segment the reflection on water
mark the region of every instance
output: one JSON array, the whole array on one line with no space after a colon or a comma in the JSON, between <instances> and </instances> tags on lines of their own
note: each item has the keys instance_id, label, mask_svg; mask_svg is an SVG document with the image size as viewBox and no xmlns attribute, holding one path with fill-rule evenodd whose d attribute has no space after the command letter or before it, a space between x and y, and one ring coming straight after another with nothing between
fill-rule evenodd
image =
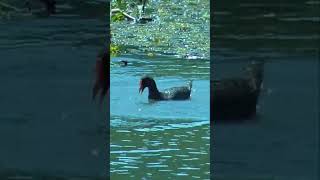
<instances>
[{"instance_id":1,"label":"reflection on water","mask_svg":"<svg viewBox=\"0 0 320 180\"><path fill-rule=\"evenodd\" d=\"M212 154L213 178L226 180L233 179L318 179L318 156L317 152L318 142L318 117L319 103L317 97L319 89L319 83L317 78L319 73L319 53L318 49L319 33L319 19L318 14L319 8L315 6L315 1L278 1L272 0L259 2L251 0L244 2L227 0L223 1L216 1L214 14L216 23L210 25L214 28L213 37L214 46L212 50L213 58L213 67L211 73L211 78L239 75L241 69L249 60L266 60L264 86L258 106L258 115L252 123L236 124L215 124L214 133L211 137L213 149Z\"/></svg>"}]
</instances>

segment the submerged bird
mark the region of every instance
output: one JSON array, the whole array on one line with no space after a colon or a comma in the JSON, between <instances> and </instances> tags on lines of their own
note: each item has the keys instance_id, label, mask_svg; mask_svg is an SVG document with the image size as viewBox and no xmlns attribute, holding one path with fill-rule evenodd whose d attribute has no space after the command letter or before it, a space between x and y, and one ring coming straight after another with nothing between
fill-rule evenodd
<instances>
[{"instance_id":1,"label":"submerged bird","mask_svg":"<svg viewBox=\"0 0 320 180\"><path fill-rule=\"evenodd\" d=\"M247 77L239 78L232 78L219 80L215 80L211 81L211 101L210 105L211 110L210 112L211 120L215 121L224 120L236 120L250 118L256 114L256 107L260 93L263 80L264 62L253 62L248 65L245 71Z\"/></svg>"},{"instance_id":2,"label":"submerged bird","mask_svg":"<svg viewBox=\"0 0 320 180\"><path fill-rule=\"evenodd\" d=\"M122 60L119 62L121 64L119 65L123 67L127 66L128 62L126 60Z\"/></svg>"},{"instance_id":3,"label":"submerged bird","mask_svg":"<svg viewBox=\"0 0 320 180\"><path fill-rule=\"evenodd\" d=\"M192 85L192 81L189 82L187 86L178 87L168 88L170 89L165 89L164 92L160 92L158 89L156 84L153 78L146 76L145 76L141 78L140 83L139 92L142 94L145 88L149 88L149 92L148 99L155 100L185 100L190 98L191 91Z\"/></svg>"},{"instance_id":4,"label":"submerged bird","mask_svg":"<svg viewBox=\"0 0 320 180\"><path fill-rule=\"evenodd\" d=\"M110 68L109 59L110 58L108 53L107 52L103 52L103 53L99 55L97 60L96 61L96 79L94 84L93 91L92 99L95 100L96 97L100 90L100 104L102 103L104 98L108 91L110 86L110 80L108 77L108 72Z\"/></svg>"}]
</instances>

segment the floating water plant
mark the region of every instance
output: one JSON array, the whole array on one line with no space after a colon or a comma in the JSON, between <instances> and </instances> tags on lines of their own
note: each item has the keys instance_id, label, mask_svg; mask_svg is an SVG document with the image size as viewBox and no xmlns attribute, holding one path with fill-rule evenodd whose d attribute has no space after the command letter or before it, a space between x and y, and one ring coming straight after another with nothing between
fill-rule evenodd
<instances>
[{"instance_id":1,"label":"floating water plant","mask_svg":"<svg viewBox=\"0 0 320 180\"><path fill-rule=\"evenodd\" d=\"M112 22L116 22L125 20L125 17L123 13L119 12L118 12L114 14L113 14L111 18Z\"/></svg>"},{"instance_id":2,"label":"floating water plant","mask_svg":"<svg viewBox=\"0 0 320 180\"><path fill-rule=\"evenodd\" d=\"M154 57L156 55L154 53L150 52L146 54L148 55L146 56L150 57Z\"/></svg>"},{"instance_id":3,"label":"floating water plant","mask_svg":"<svg viewBox=\"0 0 320 180\"><path fill-rule=\"evenodd\" d=\"M110 46L110 50L111 54L110 52L111 56L115 57L113 56L119 56L121 52L121 47L119 45L111 44Z\"/></svg>"},{"instance_id":4,"label":"floating water plant","mask_svg":"<svg viewBox=\"0 0 320 180\"><path fill-rule=\"evenodd\" d=\"M209 1L205 0L190 0L184 1L180 0L170 4L169 1L148 1L149 5L148 9L151 13L150 14L154 19L154 21L146 24L130 24L118 21L111 24L111 31L113 36L112 43L116 44L120 44L124 47L131 47L127 49L129 54L147 54L145 52L166 55L174 55L178 57L183 57L188 54L192 54L201 59L209 59L210 35L210 26ZM131 1L127 1L129 5Z\"/></svg>"}]
</instances>

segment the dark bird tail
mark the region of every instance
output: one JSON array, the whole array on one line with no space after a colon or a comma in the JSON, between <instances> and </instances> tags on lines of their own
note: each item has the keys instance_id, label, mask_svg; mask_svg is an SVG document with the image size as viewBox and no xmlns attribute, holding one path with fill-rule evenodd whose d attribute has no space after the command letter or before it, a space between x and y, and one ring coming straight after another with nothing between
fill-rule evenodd
<instances>
[{"instance_id":1,"label":"dark bird tail","mask_svg":"<svg viewBox=\"0 0 320 180\"><path fill-rule=\"evenodd\" d=\"M246 70L245 70L249 78L252 82L252 85L255 90L260 90L261 88L264 77L264 67L265 61L263 60L261 61L252 61L246 68Z\"/></svg>"},{"instance_id":2,"label":"dark bird tail","mask_svg":"<svg viewBox=\"0 0 320 180\"><path fill-rule=\"evenodd\" d=\"M188 83L188 87L191 92L192 86L192 84L193 80L190 80Z\"/></svg>"}]
</instances>

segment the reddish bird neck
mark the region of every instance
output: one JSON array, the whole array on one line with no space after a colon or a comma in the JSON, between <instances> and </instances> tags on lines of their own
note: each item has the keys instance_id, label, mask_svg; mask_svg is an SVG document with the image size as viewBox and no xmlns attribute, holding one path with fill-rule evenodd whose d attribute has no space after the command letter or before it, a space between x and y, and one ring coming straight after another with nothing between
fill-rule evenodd
<instances>
[{"instance_id":1,"label":"reddish bird neck","mask_svg":"<svg viewBox=\"0 0 320 180\"><path fill-rule=\"evenodd\" d=\"M96 80L101 83L103 83L103 80L104 82L106 78L105 75L106 73L104 72L105 70L103 63L101 59L98 59L96 62Z\"/></svg>"}]
</instances>

